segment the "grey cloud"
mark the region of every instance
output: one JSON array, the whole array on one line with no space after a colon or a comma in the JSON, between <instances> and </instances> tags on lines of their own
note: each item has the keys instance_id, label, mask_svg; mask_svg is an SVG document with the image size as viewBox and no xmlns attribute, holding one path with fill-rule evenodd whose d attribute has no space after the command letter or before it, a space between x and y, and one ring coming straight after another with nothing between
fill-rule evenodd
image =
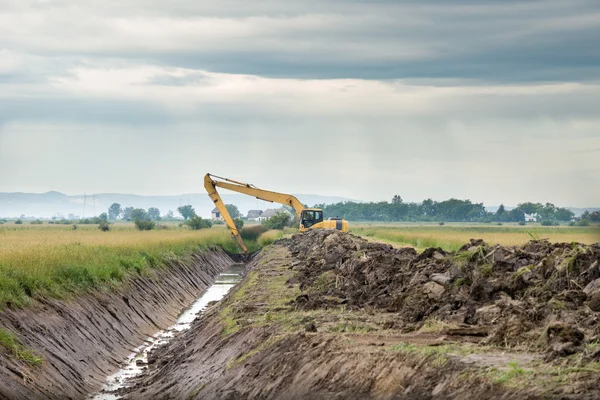
<instances>
[{"instance_id":1,"label":"grey cloud","mask_svg":"<svg viewBox=\"0 0 600 400\"><path fill-rule=\"evenodd\" d=\"M36 54L100 57L117 55L126 59L145 59L171 66L278 77L387 79L432 77L443 78L476 78L503 82L585 80L600 78L600 51L597 44L600 40L600 3L592 1L574 1L446 2L364 1L342 2L338 1L302 2L272 1L242 5L238 2L144 2L130 1L123 2L92 2L76 10L65 1L35 7L14 5L21 12L51 13L52 17L45 23L32 25L33 32L21 32L18 27L5 27L0 46L18 46ZM242 24L240 32L201 40L204 33L190 34L180 41L175 37L167 48L148 35L157 29L165 29L160 22L167 18L179 25L210 17L221 18L223 23ZM147 33L118 31L119 21L137 22L146 21ZM182 40L190 40L194 45L183 46Z\"/></svg>"}]
</instances>

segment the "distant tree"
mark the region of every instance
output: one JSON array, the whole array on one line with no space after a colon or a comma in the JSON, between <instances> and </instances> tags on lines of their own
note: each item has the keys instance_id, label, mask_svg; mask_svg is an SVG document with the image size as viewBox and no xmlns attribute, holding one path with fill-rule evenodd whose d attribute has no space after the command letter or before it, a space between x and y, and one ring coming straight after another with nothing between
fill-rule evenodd
<instances>
[{"instance_id":1,"label":"distant tree","mask_svg":"<svg viewBox=\"0 0 600 400\"><path fill-rule=\"evenodd\" d=\"M289 214L285 212L278 212L267 220L263 222L263 226L269 229L278 229L280 230L289 225L291 218Z\"/></svg>"},{"instance_id":2,"label":"distant tree","mask_svg":"<svg viewBox=\"0 0 600 400\"><path fill-rule=\"evenodd\" d=\"M225 206L230 215L233 219L241 217L241 214L237 206L236 206L232 204L226 204Z\"/></svg>"},{"instance_id":3,"label":"distant tree","mask_svg":"<svg viewBox=\"0 0 600 400\"><path fill-rule=\"evenodd\" d=\"M595 211L589 214L589 220L593 222L600 222L600 211Z\"/></svg>"},{"instance_id":4,"label":"distant tree","mask_svg":"<svg viewBox=\"0 0 600 400\"><path fill-rule=\"evenodd\" d=\"M495 214L495 217L496 221L502 221L504 217L505 212L505 208L503 204L500 204L499 208L498 209Z\"/></svg>"},{"instance_id":5,"label":"distant tree","mask_svg":"<svg viewBox=\"0 0 600 400\"><path fill-rule=\"evenodd\" d=\"M570 210L566 208L557 207L555 210L554 214L554 218L559 221L568 221L572 220L575 214Z\"/></svg>"},{"instance_id":6,"label":"distant tree","mask_svg":"<svg viewBox=\"0 0 600 400\"><path fill-rule=\"evenodd\" d=\"M108 216L110 220L117 220L123 211L120 204L116 203L114 203L109 207L108 212Z\"/></svg>"},{"instance_id":7,"label":"distant tree","mask_svg":"<svg viewBox=\"0 0 600 400\"><path fill-rule=\"evenodd\" d=\"M166 215L165 218L165 219L169 220L173 220L174 218L174 214L172 210L169 210Z\"/></svg>"},{"instance_id":8,"label":"distant tree","mask_svg":"<svg viewBox=\"0 0 600 400\"><path fill-rule=\"evenodd\" d=\"M427 199L422 202L422 210L424 214L428 216L432 216L435 215L435 204L433 200L431 199Z\"/></svg>"},{"instance_id":9,"label":"distant tree","mask_svg":"<svg viewBox=\"0 0 600 400\"><path fill-rule=\"evenodd\" d=\"M195 212L194 208L190 205L185 205L177 208L177 211L181 214L185 221L189 220L192 217L196 215Z\"/></svg>"},{"instance_id":10,"label":"distant tree","mask_svg":"<svg viewBox=\"0 0 600 400\"><path fill-rule=\"evenodd\" d=\"M590 218L590 213L587 209L581 216L581 219L589 220Z\"/></svg>"},{"instance_id":11,"label":"distant tree","mask_svg":"<svg viewBox=\"0 0 600 400\"><path fill-rule=\"evenodd\" d=\"M157 221L161 219L160 215L160 211L158 208L154 207L150 207L147 213L149 218L154 221Z\"/></svg>"},{"instance_id":12,"label":"distant tree","mask_svg":"<svg viewBox=\"0 0 600 400\"><path fill-rule=\"evenodd\" d=\"M537 213L543 206L539 203L535 203L528 202L524 203L519 203L517 209L527 214L532 214Z\"/></svg>"},{"instance_id":13,"label":"distant tree","mask_svg":"<svg viewBox=\"0 0 600 400\"><path fill-rule=\"evenodd\" d=\"M15 222L15 224L19 225L24 223L23 222L21 219L17 219Z\"/></svg>"},{"instance_id":14,"label":"distant tree","mask_svg":"<svg viewBox=\"0 0 600 400\"><path fill-rule=\"evenodd\" d=\"M127 207L122 210L122 218L127 221L132 221L131 214L134 209L133 207Z\"/></svg>"},{"instance_id":15,"label":"distant tree","mask_svg":"<svg viewBox=\"0 0 600 400\"><path fill-rule=\"evenodd\" d=\"M138 208L137 209L133 209L130 214L130 218L135 221L139 220L143 221L147 221L150 220L148 213L144 209Z\"/></svg>"},{"instance_id":16,"label":"distant tree","mask_svg":"<svg viewBox=\"0 0 600 400\"><path fill-rule=\"evenodd\" d=\"M108 214L104 212L102 213L98 216L98 220L99 218L100 220L105 222L108 221Z\"/></svg>"},{"instance_id":17,"label":"distant tree","mask_svg":"<svg viewBox=\"0 0 600 400\"><path fill-rule=\"evenodd\" d=\"M234 223L238 231L242 229L244 225L244 221L240 218L235 218L234 221Z\"/></svg>"},{"instance_id":18,"label":"distant tree","mask_svg":"<svg viewBox=\"0 0 600 400\"><path fill-rule=\"evenodd\" d=\"M196 215L192 215L189 219L186 223L186 224L190 229L194 230L198 230L202 229L211 228L212 224L210 220L206 219L204 219Z\"/></svg>"},{"instance_id":19,"label":"distant tree","mask_svg":"<svg viewBox=\"0 0 600 400\"><path fill-rule=\"evenodd\" d=\"M394 195L392 199L392 204L396 205L401 204L403 203L403 199L398 195Z\"/></svg>"},{"instance_id":20,"label":"distant tree","mask_svg":"<svg viewBox=\"0 0 600 400\"><path fill-rule=\"evenodd\" d=\"M525 218L524 214L521 210L517 209L514 209L507 212L505 212L505 221L510 222L525 222Z\"/></svg>"}]
</instances>

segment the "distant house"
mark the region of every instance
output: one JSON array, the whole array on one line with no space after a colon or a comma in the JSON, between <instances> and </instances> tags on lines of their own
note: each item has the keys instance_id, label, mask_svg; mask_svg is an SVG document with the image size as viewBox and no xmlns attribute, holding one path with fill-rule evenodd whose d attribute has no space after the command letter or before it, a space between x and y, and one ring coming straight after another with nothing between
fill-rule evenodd
<instances>
[{"instance_id":1,"label":"distant house","mask_svg":"<svg viewBox=\"0 0 600 400\"><path fill-rule=\"evenodd\" d=\"M535 214L536 213L530 214L524 213L524 217L526 222L537 222L538 216L539 215Z\"/></svg>"},{"instance_id":2,"label":"distant house","mask_svg":"<svg viewBox=\"0 0 600 400\"><path fill-rule=\"evenodd\" d=\"M267 209L259 216L257 220L261 222L269 219L277 213L277 210L273 209Z\"/></svg>"},{"instance_id":3,"label":"distant house","mask_svg":"<svg viewBox=\"0 0 600 400\"><path fill-rule=\"evenodd\" d=\"M263 211L261 210L249 210L247 216L248 221L259 221L259 219L263 213Z\"/></svg>"},{"instance_id":4,"label":"distant house","mask_svg":"<svg viewBox=\"0 0 600 400\"><path fill-rule=\"evenodd\" d=\"M260 221L264 221L270 219L270 218L278 213L282 213L280 212L287 213L293 220L296 216L294 215L285 208L281 207L283 208L277 209L268 209L263 212L257 220Z\"/></svg>"},{"instance_id":5,"label":"distant house","mask_svg":"<svg viewBox=\"0 0 600 400\"><path fill-rule=\"evenodd\" d=\"M212 220L223 220L223 218L219 210L216 207L212 210L211 215Z\"/></svg>"}]
</instances>

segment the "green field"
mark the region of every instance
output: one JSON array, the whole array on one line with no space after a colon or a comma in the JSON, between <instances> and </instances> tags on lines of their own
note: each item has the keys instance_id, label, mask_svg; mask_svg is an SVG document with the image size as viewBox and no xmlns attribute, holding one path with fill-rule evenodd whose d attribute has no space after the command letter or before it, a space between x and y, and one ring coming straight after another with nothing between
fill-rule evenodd
<instances>
[{"instance_id":1,"label":"green field","mask_svg":"<svg viewBox=\"0 0 600 400\"><path fill-rule=\"evenodd\" d=\"M546 227L538 225L530 225L520 226L516 224L499 226L486 224L448 224L441 226L437 224L393 224L387 225L362 223L364 224L352 224L349 230L353 233L373 240L396 245L402 245L414 247L420 250L430 247L439 247L447 251L455 251L471 239L482 239L489 244L500 244L509 246L516 245L521 245L533 239L547 239L553 242L578 242L587 244L600 243L600 226L576 227L565 226L551 227Z\"/></svg>"},{"instance_id":2,"label":"green field","mask_svg":"<svg viewBox=\"0 0 600 400\"><path fill-rule=\"evenodd\" d=\"M185 260L191 253L213 246L220 246L230 252L238 252L225 225L197 231L190 230L175 223L167 224L161 229L140 232L134 229L132 222L112 224L109 232L99 231L96 225L79 225L76 230L70 225L21 225L7 224L0 226L0 307L21 307L40 297L67 298L75 294L87 291L113 287L133 275L144 274L154 268L162 268L171 259ZM428 247L440 247L448 251L456 250L472 238L483 239L490 244L519 245L533 239L548 239L554 242L567 242L596 243L600 241L600 226L585 227L503 226L480 224L449 224L442 226L435 224L351 224L351 232L372 240L402 246L411 246L421 250ZM269 244L284 234L280 231L258 232L254 237L246 241L250 251ZM286 228L286 234L297 231Z\"/></svg>"},{"instance_id":3,"label":"green field","mask_svg":"<svg viewBox=\"0 0 600 400\"><path fill-rule=\"evenodd\" d=\"M125 280L128 276L142 274L153 268L162 268L169 260L184 259L194 252L213 246L220 246L230 252L236 252L235 244L226 228L221 226L198 231L189 230L172 224L169 228L141 232L134 229L133 224L115 224L108 233L98 230L96 225L79 225L75 231L71 225L0 225L0 309L6 306L17 307L27 305L32 299L43 296L64 298L86 290L111 287ZM248 245L254 250L258 244L253 242Z\"/></svg>"}]
</instances>

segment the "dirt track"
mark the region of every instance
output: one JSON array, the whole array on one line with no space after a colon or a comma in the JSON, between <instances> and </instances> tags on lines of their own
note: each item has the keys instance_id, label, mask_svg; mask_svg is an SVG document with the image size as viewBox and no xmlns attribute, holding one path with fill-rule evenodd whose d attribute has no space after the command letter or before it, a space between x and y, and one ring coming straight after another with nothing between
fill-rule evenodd
<instances>
[{"instance_id":1,"label":"dirt track","mask_svg":"<svg viewBox=\"0 0 600 400\"><path fill-rule=\"evenodd\" d=\"M341 233L314 231L269 247L253 262L243 283L221 303L209 310L189 331L155 353L149 370L128 393L128 398L226 399L249 398L407 398L411 399L434 398L600 398L600 371L596 301L600 283L600 247L568 244L555 245L536 241L522 247L506 248L474 241L453 255L434 248L419 255L410 249L395 249Z\"/></svg>"},{"instance_id":2,"label":"dirt track","mask_svg":"<svg viewBox=\"0 0 600 400\"><path fill-rule=\"evenodd\" d=\"M146 276L133 279L117 288L80 296L70 301L56 300L42 300L27 309L17 310L6 310L0 313L0 327L18 333L19 341L45 359L41 367L31 367L0 350L0 399L82 399L100 388L106 376L115 371L126 356L149 336L172 323L181 309L188 305L210 284L222 269L231 264L231 260L224 252L215 250L193 256L192 261L185 264L174 262L167 268L154 270Z\"/></svg>"}]
</instances>

